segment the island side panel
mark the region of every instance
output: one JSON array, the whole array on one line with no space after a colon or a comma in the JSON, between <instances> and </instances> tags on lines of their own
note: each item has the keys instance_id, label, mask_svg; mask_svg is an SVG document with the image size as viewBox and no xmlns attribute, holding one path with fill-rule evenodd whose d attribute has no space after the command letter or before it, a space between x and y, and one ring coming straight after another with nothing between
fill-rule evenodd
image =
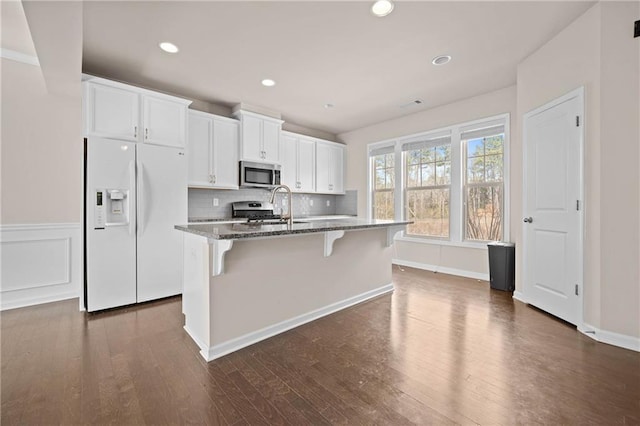
<instances>
[{"instance_id":1,"label":"island side panel","mask_svg":"<svg viewBox=\"0 0 640 426\"><path fill-rule=\"evenodd\" d=\"M202 350L203 356L207 353L210 343L210 316L209 309L211 268L209 255L211 248L208 242L207 238L188 233L183 233L183 254L184 258L182 304L185 317L185 330Z\"/></svg>"},{"instance_id":2,"label":"island side panel","mask_svg":"<svg viewBox=\"0 0 640 426\"><path fill-rule=\"evenodd\" d=\"M276 329L307 321L314 312L322 312L334 305L392 289L392 248L385 247L387 234L384 228L347 231L343 237L335 241L332 256L324 257L324 233L296 235L283 238L236 240L232 249L226 253L224 274L210 278L210 341L211 347L209 359L217 357L252 340L256 342L260 330L265 331L265 337Z\"/></svg>"}]
</instances>

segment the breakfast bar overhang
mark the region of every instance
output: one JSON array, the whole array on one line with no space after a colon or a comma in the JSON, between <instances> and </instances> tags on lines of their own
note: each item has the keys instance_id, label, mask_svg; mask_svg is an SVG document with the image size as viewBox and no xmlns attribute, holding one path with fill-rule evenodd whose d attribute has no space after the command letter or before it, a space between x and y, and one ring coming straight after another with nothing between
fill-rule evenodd
<instances>
[{"instance_id":1,"label":"breakfast bar overhang","mask_svg":"<svg viewBox=\"0 0 640 426\"><path fill-rule=\"evenodd\" d=\"M391 274L393 237L410 222L357 219L349 219L295 223L291 226L280 224L254 226L246 223L212 223L175 226L183 232L184 250L183 294L182 299L186 331L201 349L200 353L207 362L277 334L358 303L393 291Z\"/></svg>"}]
</instances>

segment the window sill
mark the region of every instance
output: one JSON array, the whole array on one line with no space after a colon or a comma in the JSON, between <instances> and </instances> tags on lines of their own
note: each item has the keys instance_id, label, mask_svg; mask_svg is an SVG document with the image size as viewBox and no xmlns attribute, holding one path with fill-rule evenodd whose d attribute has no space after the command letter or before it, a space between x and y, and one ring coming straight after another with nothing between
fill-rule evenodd
<instances>
[{"instance_id":1,"label":"window sill","mask_svg":"<svg viewBox=\"0 0 640 426\"><path fill-rule=\"evenodd\" d=\"M446 246L466 248L475 249L487 250L487 246L488 242L457 242L445 240L441 240L426 238L414 237L402 235L395 238L398 241L409 242L413 243L434 245L441 246Z\"/></svg>"}]
</instances>

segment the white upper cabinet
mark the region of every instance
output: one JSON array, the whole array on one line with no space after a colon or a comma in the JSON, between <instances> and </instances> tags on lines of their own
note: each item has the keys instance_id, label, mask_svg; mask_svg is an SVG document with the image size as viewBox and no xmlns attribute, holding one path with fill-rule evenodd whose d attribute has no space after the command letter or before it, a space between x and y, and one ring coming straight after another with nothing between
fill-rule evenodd
<instances>
[{"instance_id":1,"label":"white upper cabinet","mask_svg":"<svg viewBox=\"0 0 640 426\"><path fill-rule=\"evenodd\" d=\"M84 75L84 119L85 127L84 132L86 136L94 136L169 146L184 147L186 142L186 126L187 108L191 101L104 79Z\"/></svg>"},{"instance_id":2,"label":"white upper cabinet","mask_svg":"<svg viewBox=\"0 0 640 426\"><path fill-rule=\"evenodd\" d=\"M321 141L316 141L316 191L319 193L344 193L344 146L340 144L332 143Z\"/></svg>"},{"instance_id":3,"label":"white upper cabinet","mask_svg":"<svg viewBox=\"0 0 640 426\"><path fill-rule=\"evenodd\" d=\"M239 124L236 120L196 111L189 111L188 120L189 133L187 150L188 164L188 185L192 187L200 187L234 189L238 189L238 132Z\"/></svg>"},{"instance_id":4,"label":"white upper cabinet","mask_svg":"<svg viewBox=\"0 0 640 426\"><path fill-rule=\"evenodd\" d=\"M171 146L184 147L186 140L186 127L187 105L170 100L149 95L143 95L143 130L144 128L143 141L146 143Z\"/></svg>"},{"instance_id":5,"label":"white upper cabinet","mask_svg":"<svg viewBox=\"0 0 640 426\"><path fill-rule=\"evenodd\" d=\"M282 124L281 120L245 111L240 110L233 115L240 120L240 156L242 160L271 163L280 163L280 133Z\"/></svg>"},{"instance_id":6,"label":"white upper cabinet","mask_svg":"<svg viewBox=\"0 0 640 426\"><path fill-rule=\"evenodd\" d=\"M100 84L93 84L87 83L85 87L85 134L91 136L106 137L137 142L140 129L139 115L140 111L139 100L139 94L132 91Z\"/></svg>"},{"instance_id":7,"label":"white upper cabinet","mask_svg":"<svg viewBox=\"0 0 640 426\"><path fill-rule=\"evenodd\" d=\"M282 165L281 174L281 182L290 187L292 191L310 193L315 192L315 170L316 166L315 157L315 140L288 132L282 132L281 137L281 160Z\"/></svg>"}]
</instances>

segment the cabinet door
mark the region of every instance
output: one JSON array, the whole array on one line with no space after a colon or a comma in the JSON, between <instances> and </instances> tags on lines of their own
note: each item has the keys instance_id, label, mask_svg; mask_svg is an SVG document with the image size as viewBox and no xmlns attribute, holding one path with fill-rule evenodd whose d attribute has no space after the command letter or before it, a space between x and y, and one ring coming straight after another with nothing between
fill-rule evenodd
<instances>
[{"instance_id":1,"label":"cabinet door","mask_svg":"<svg viewBox=\"0 0 640 426\"><path fill-rule=\"evenodd\" d=\"M262 140L262 120L258 118L250 116L244 116L242 119L242 146L241 155L243 160L260 161L264 161L263 157Z\"/></svg>"},{"instance_id":2,"label":"cabinet door","mask_svg":"<svg viewBox=\"0 0 640 426\"><path fill-rule=\"evenodd\" d=\"M262 139L262 148L264 152L264 160L268 162L278 163L280 160L279 149L280 143L279 143L281 128L281 124L279 123L266 120L263 120Z\"/></svg>"},{"instance_id":3,"label":"cabinet door","mask_svg":"<svg viewBox=\"0 0 640 426\"><path fill-rule=\"evenodd\" d=\"M169 100L146 95L143 95L143 141L147 143L170 146L181 147L185 147L186 123L187 107L183 104Z\"/></svg>"},{"instance_id":4,"label":"cabinet door","mask_svg":"<svg viewBox=\"0 0 640 426\"><path fill-rule=\"evenodd\" d=\"M330 190L331 178L331 167L332 147L329 145L321 143L316 143L316 191L322 193L326 193L333 192Z\"/></svg>"},{"instance_id":5,"label":"cabinet door","mask_svg":"<svg viewBox=\"0 0 640 426\"><path fill-rule=\"evenodd\" d=\"M297 147L298 139L287 135L282 135L281 142L281 183L288 186L293 191L298 191L297 164Z\"/></svg>"},{"instance_id":6,"label":"cabinet door","mask_svg":"<svg viewBox=\"0 0 640 426\"><path fill-rule=\"evenodd\" d=\"M218 120L214 119L213 122L213 183L215 187L223 188L238 189L238 171L239 167L238 160L238 133L239 127L238 123L224 120Z\"/></svg>"},{"instance_id":7,"label":"cabinet door","mask_svg":"<svg viewBox=\"0 0 640 426\"><path fill-rule=\"evenodd\" d=\"M134 92L93 83L86 83L86 103L85 108L86 132L87 136L94 136L112 138L131 141L138 141L141 130L139 126L139 95Z\"/></svg>"},{"instance_id":8,"label":"cabinet door","mask_svg":"<svg viewBox=\"0 0 640 426\"><path fill-rule=\"evenodd\" d=\"M332 186L330 186L332 192L339 193L344 193L344 148L337 146L332 147L331 171L332 177L331 182Z\"/></svg>"},{"instance_id":9,"label":"cabinet door","mask_svg":"<svg viewBox=\"0 0 640 426\"><path fill-rule=\"evenodd\" d=\"M298 176L298 180L299 185L298 190L302 192L313 192L316 190L315 183L315 171L316 167L315 156L315 141L302 138L298 140L298 156L297 160Z\"/></svg>"},{"instance_id":10,"label":"cabinet door","mask_svg":"<svg viewBox=\"0 0 640 426\"><path fill-rule=\"evenodd\" d=\"M187 151L188 161L188 182L189 186L212 186L211 160L213 155L212 150L213 123L211 119L197 114L189 114L188 121L189 126Z\"/></svg>"}]
</instances>

